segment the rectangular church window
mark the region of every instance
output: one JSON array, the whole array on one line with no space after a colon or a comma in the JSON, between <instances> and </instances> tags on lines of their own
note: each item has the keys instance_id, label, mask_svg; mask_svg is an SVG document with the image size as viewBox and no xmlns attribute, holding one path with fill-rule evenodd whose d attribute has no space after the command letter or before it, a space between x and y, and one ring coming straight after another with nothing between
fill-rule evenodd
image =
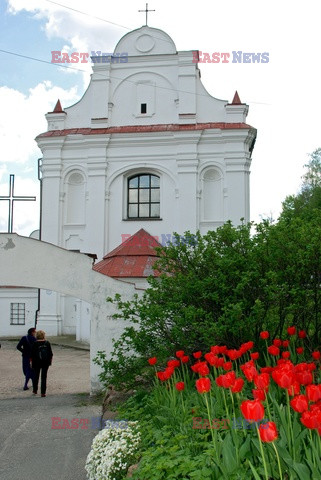
<instances>
[{"instance_id":1,"label":"rectangular church window","mask_svg":"<svg viewBox=\"0 0 321 480\"><path fill-rule=\"evenodd\" d=\"M146 103L142 103L141 106L141 114L146 114L147 112L147 105Z\"/></svg>"},{"instance_id":2,"label":"rectangular church window","mask_svg":"<svg viewBox=\"0 0 321 480\"><path fill-rule=\"evenodd\" d=\"M131 178L128 181L128 208L127 210L129 219L140 218L138 219L145 218L145 219L152 218L160 218L160 180L158 176L150 174L142 174Z\"/></svg>"},{"instance_id":3,"label":"rectangular church window","mask_svg":"<svg viewBox=\"0 0 321 480\"><path fill-rule=\"evenodd\" d=\"M25 303L11 303L10 306L10 324L13 325L24 325L25 323Z\"/></svg>"}]
</instances>

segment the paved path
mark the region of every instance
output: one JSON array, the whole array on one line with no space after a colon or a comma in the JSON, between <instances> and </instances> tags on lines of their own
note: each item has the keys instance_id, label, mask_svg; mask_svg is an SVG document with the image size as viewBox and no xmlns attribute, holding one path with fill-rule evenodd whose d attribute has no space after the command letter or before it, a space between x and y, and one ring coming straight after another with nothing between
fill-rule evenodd
<instances>
[{"instance_id":1,"label":"paved path","mask_svg":"<svg viewBox=\"0 0 321 480\"><path fill-rule=\"evenodd\" d=\"M23 381L20 353L15 349L16 342L2 341L0 354L0 480L86 480L84 466L93 438L98 432L97 421L101 414L100 402L94 402L89 395L89 352L53 346L53 364L48 370L47 398L32 396L32 390L22 391ZM52 429L52 416L67 419L69 424L73 418L88 420L88 429Z\"/></svg>"}]
</instances>

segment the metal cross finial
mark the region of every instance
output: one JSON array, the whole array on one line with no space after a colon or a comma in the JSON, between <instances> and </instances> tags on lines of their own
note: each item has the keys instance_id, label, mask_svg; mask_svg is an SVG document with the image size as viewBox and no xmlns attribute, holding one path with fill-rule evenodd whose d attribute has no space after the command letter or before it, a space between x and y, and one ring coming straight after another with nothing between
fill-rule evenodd
<instances>
[{"instance_id":1,"label":"metal cross finial","mask_svg":"<svg viewBox=\"0 0 321 480\"><path fill-rule=\"evenodd\" d=\"M148 13L149 12L155 12L155 10L148 10L148 3L146 3L146 9L144 10L139 10L139 12L145 12L146 16L146 24L145 24L147 27Z\"/></svg>"},{"instance_id":2,"label":"metal cross finial","mask_svg":"<svg viewBox=\"0 0 321 480\"><path fill-rule=\"evenodd\" d=\"M9 195L7 196L0 196L0 201L8 201L9 203L8 224L8 232L5 233L12 233L13 231L13 210L14 202L17 201L35 201L37 197L25 196L15 196L14 193L14 175L10 173L9 188Z\"/></svg>"}]
</instances>

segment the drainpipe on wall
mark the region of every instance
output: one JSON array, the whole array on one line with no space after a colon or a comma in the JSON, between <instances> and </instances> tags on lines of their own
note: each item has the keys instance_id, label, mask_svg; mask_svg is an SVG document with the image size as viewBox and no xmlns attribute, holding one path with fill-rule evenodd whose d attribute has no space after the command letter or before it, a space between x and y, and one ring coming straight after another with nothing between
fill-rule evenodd
<instances>
[{"instance_id":1,"label":"drainpipe on wall","mask_svg":"<svg viewBox=\"0 0 321 480\"><path fill-rule=\"evenodd\" d=\"M40 183L40 208L39 229L39 240L41 240L42 232L42 179L41 174L42 158L38 158L38 179ZM38 298L37 309L35 313L35 328L37 327L38 317L40 310L40 288L38 288Z\"/></svg>"}]
</instances>

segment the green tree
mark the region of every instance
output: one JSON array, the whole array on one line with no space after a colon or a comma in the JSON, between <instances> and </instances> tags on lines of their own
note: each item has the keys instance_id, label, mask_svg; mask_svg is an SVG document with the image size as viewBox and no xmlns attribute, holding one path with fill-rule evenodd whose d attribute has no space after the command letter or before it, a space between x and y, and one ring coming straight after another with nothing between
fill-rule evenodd
<instances>
[{"instance_id":1,"label":"green tree","mask_svg":"<svg viewBox=\"0 0 321 480\"><path fill-rule=\"evenodd\" d=\"M176 242L159 250L159 259L155 267L161 272L160 278L150 277L149 286L141 299L137 296L131 301L122 301L120 296L107 300L116 303L119 313L115 316L127 320L128 324L119 340L114 342L114 349L110 360L100 351L96 360L103 368L101 380L107 383L134 385L138 374L144 371L148 357L157 356L160 363L181 348L189 353L198 350L204 350L217 343L225 344L230 348L237 348L242 342L253 340L259 344L259 332L264 329L268 329L272 337L281 336L290 323L308 331L311 349L317 347L321 334L320 322L321 308L321 148L312 153L301 190L297 196L287 197L283 205L283 211L277 223L265 221L257 225L250 224L233 227L230 221L221 227L202 236L199 232L193 235L187 231L183 239L176 234Z\"/></svg>"},{"instance_id":2,"label":"green tree","mask_svg":"<svg viewBox=\"0 0 321 480\"><path fill-rule=\"evenodd\" d=\"M303 217L308 220L313 218L315 209L321 209L321 147L309 155L309 162L305 165L306 171L302 178L303 180L300 191L297 195L288 195L283 203L283 209L280 218L284 220L291 221L293 218L298 216Z\"/></svg>"}]
</instances>

